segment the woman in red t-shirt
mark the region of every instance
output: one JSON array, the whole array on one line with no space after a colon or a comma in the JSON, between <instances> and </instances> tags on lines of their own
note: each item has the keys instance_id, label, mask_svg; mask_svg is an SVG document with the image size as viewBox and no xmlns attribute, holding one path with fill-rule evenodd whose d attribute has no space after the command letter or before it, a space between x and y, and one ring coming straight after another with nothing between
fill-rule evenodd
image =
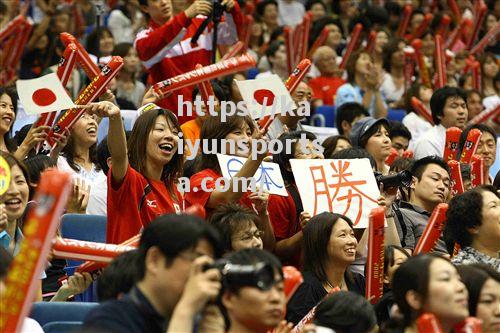
<instances>
[{"instance_id":1,"label":"woman in red t-shirt","mask_svg":"<svg viewBox=\"0 0 500 333\"><path fill-rule=\"evenodd\" d=\"M157 216L169 213L178 213L184 210L184 200L177 188L178 178L183 166L183 156L177 153L180 129L176 116L170 111L159 108L147 111L137 118L130 136L127 149L127 143L120 110L117 106L109 102L90 103L86 111L109 119L108 144L111 155L111 166L108 176L108 202L107 243L120 243L134 236Z\"/></svg>"},{"instance_id":2,"label":"woman in red t-shirt","mask_svg":"<svg viewBox=\"0 0 500 333\"><path fill-rule=\"evenodd\" d=\"M204 206L208 216L218 206L225 203L236 202L255 210L259 215L261 222L257 227L264 232L264 243L274 243L274 238L267 211L268 193L252 193L242 186L241 181L236 184L231 180L227 191L219 191L216 187L216 182L222 175L216 153L221 153L248 158L234 177L247 178L253 177L267 153L267 151L257 155L254 160L251 155L251 140L263 138L263 134L257 131L257 127L250 116L227 116L223 122L220 115L207 118L202 125L200 146L203 152L196 168L197 172L189 180L190 189L186 196L186 200L190 205L197 204ZM212 192L202 190L203 186Z\"/></svg>"}]
</instances>

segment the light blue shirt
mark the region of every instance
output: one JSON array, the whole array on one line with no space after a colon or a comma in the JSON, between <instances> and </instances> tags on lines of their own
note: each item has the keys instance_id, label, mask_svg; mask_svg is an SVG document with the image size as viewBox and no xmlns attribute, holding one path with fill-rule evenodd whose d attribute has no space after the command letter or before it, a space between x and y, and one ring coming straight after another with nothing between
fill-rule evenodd
<instances>
[{"instance_id":1,"label":"light blue shirt","mask_svg":"<svg viewBox=\"0 0 500 333\"><path fill-rule=\"evenodd\" d=\"M359 86L346 83L341 86L337 90L335 99L334 103L336 108L337 108L343 104L350 102L354 102L362 104L363 98L364 93ZM375 113L375 103L377 97L373 96L368 109L370 116L374 117ZM382 99L384 103L385 107L387 107L385 104L385 97L383 93L381 93Z\"/></svg>"}]
</instances>

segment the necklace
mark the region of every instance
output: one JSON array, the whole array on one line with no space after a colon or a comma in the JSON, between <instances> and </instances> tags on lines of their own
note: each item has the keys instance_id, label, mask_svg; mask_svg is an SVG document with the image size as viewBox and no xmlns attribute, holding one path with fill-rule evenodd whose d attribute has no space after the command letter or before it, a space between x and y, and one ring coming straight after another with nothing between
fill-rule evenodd
<instances>
[{"instance_id":1,"label":"necklace","mask_svg":"<svg viewBox=\"0 0 500 333\"><path fill-rule=\"evenodd\" d=\"M331 284L329 280L326 281L326 282L329 288L333 290L333 289L337 288L335 287ZM343 279L342 279L338 287L341 291L343 287Z\"/></svg>"}]
</instances>

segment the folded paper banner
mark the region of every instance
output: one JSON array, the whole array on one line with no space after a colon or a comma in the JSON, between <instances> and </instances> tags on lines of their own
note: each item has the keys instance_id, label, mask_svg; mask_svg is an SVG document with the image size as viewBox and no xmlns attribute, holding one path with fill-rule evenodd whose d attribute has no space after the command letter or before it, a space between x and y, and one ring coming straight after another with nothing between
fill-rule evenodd
<instances>
[{"instance_id":1,"label":"folded paper banner","mask_svg":"<svg viewBox=\"0 0 500 333\"><path fill-rule=\"evenodd\" d=\"M278 75L274 74L253 80L236 81L236 83L247 108L253 119L260 119L268 115L275 115L286 110L289 112L297 108L297 107L285 85Z\"/></svg>"},{"instance_id":2,"label":"folded paper banner","mask_svg":"<svg viewBox=\"0 0 500 333\"><path fill-rule=\"evenodd\" d=\"M75 105L67 93L56 73L52 73L35 79L27 80L16 80L16 86L20 100L27 114L34 115L49 112L74 108Z\"/></svg>"},{"instance_id":3,"label":"folded paper banner","mask_svg":"<svg viewBox=\"0 0 500 333\"><path fill-rule=\"evenodd\" d=\"M24 238L21 244L20 250L8 270L5 282L6 287L4 295L0 299L0 332L20 332L25 318L28 314L39 287L40 275L46 264L52 240L55 235L59 221L71 189L70 174L51 169L42 173L34 199L37 205L30 210L25 221L23 231Z\"/></svg>"}]
</instances>

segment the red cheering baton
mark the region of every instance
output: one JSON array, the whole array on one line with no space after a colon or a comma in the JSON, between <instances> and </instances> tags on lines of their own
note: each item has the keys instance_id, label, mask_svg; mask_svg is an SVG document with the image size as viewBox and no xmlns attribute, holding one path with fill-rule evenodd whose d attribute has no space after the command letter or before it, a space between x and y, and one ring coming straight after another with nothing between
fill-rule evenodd
<instances>
[{"instance_id":1,"label":"red cheering baton","mask_svg":"<svg viewBox=\"0 0 500 333\"><path fill-rule=\"evenodd\" d=\"M285 26L283 30L287 60L287 70L289 74L291 74L293 69L294 63L294 56L293 47L294 49L293 40L293 32L291 28L287 26Z\"/></svg>"},{"instance_id":2,"label":"red cheering baton","mask_svg":"<svg viewBox=\"0 0 500 333\"><path fill-rule=\"evenodd\" d=\"M20 29L26 21L25 17L21 15L18 15L11 21L4 26L0 32L0 41L4 41L3 40L8 38L20 30Z\"/></svg>"},{"instance_id":3,"label":"red cheering baton","mask_svg":"<svg viewBox=\"0 0 500 333\"><path fill-rule=\"evenodd\" d=\"M352 53L357 46L361 33L363 27L361 23L357 23L354 28L351 34L351 38L348 44L340 65L339 64L339 69L341 70L345 70L346 65L349 58Z\"/></svg>"},{"instance_id":4,"label":"red cheering baton","mask_svg":"<svg viewBox=\"0 0 500 333\"><path fill-rule=\"evenodd\" d=\"M458 6L455 0L447 0L448 6L449 6L454 17L456 23L459 24L462 20L462 16Z\"/></svg>"},{"instance_id":5,"label":"red cheering baton","mask_svg":"<svg viewBox=\"0 0 500 333\"><path fill-rule=\"evenodd\" d=\"M70 34L66 32L60 34L61 40L66 47L71 43L75 44L78 50L78 56L77 60L78 62L89 78L93 79L100 74L99 68L91 59L88 53L75 37Z\"/></svg>"},{"instance_id":6,"label":"red cheering baton","mask_svg":"<svg viewBox=\"0 0 500 333\"><path fill-rule=\"evenodd\" d=\"M252 27L254 20L252 16L250 15L246 15L244 21L245 28L241 35L242 35L241 40L243 41L244 45L243 50L244 52L248 49L251 35Z\"/></svg>"},{"instance_id":7,"label":"red cheering baton","mask_svg":"<svg viewBox=\"0 0 500 333\"><path fill-rule=\"evenodd\" d=\"M411 41L412 40L420 37L429 26L433 18L433 15L429 13L427 13L426 15L425 13L424 19L420 25L419 25L414 33L407 37L407 40Z\"/></svg>"},{"instance_id":8,"label":"red cheering baton","mask_svg":"<svg viewBox=\"0 0 500 333\"><path fill-rule=\"evenodd\" d=\"M367 42L365 48L365 52L372 54L373 51L375 46L376 34L377 34L376 31L372 30L371 30L367 38Z\"/></svg>"},{"instance_id":9,"label":"red cheering baton","mask_svg":"<svg viewBox=\"0 0 500 333\"><path fill-rule=\"evenodd\" d=\"M292 72L285 82L285 86L290 93L291 95L294 92L298 85L302 80L303 78L307 73L311 65L311 61L310 60L306 58L307 59L302 59Z\"/></svg>"},{"instance_id":10,"label":"red cheering baton","mask_svg":"<svg viewBox=\"0 0 500 333\"><path fill-rule=\"evenodd\" d=\"M391 151L388 157L386 158L385 163L386 165L391 166L393 166L392 165L396 159L397 158L399 157L399 153L398 152L395 148L391 148Z\"/></svg>"},{"instance_id":11,"label":"red cheering baton","mask_svg":"<svg viewBox=\"0 0 500 333\"><path fill-rule=\"evenodd\" d=\"M432 124L433 124L432 114L431 113L420 100L416 97L412 97L410 101L413 108L415 112L421 116L426 120Z\"/></svg>"},{"instance_id":12,"label":"red cheering baton","mask_svg":"<svg viewBox=\"0 0 500 333\"><path fill-rule=\"evenodd\" d=\"M479 62L477 61L475 61L472 66L472 82L473 88L479 91L482 91L482 86L481 71L481 67Z\"/></svg>"},{"instance_id":13,"label":"red cheering baton","mask_svg":"<svg viewBox=\"0 0 500 333\"><path fill-rule=\"evenodd\" d=\"M457 158L457 154L459 147L460 136L462 132L462 130L457 127L451 127L446 130L446 136L445 147L444 151L443 158L446 162L450 160L454 160Z\"/></svg>"},{"instance_id":14,"label":"red cheering baton","mask_svg":"<svg viewBox=\"0 0 500 333\"><path fill-rule=\"evenodd\" d=\"M436 31L436 35L440 35L444 37L442 38L445 38L448 31L448 28L451 22L451 17L445 14L444 14L441 19L438 27Z\"/></svg>"},{"instance_id":15,"label":"red cheering baton","mask_svg":"<svg viewBox=\"0 0 500 333\"><path fill-rule=\"evenodd\" d=\"M311 58L314 54L315 52L319 47L324 45L328 37L330 32L327 27L324 27L319 35L316 39L308 52L308 56L306 57Z\"/></svg>"},{"instance_id":16,"label":"red cheering baton","mask_svg":"<svg viewBox=\"0 0 500 333\"><path fill-rule=\"evenodd\" d=\"M403 9L403 16L398 27L397 32L397 36L404 38L405 35L408 27L413 9L411 5L405 5Z\"/></svg>"},{"instance_id":17,"label":"red cheering baton","mask_svg":"<svg viewBox=\"0 0 500 333\"><path fill-rule=\"evenodd\" d=\"M482 24L486 16L487 8L487 6L482 1L478 1L478 10L475 14L472 33L468 41L467 46L467 50L471 50L474 44L477 37Z\"/></svg>"},{"instance_id":18,"label":"red cheering baton","mask_svg":"<svg viewBox=\"0 0 500 333\"><path fill-rule=\"evenodd\" d=\"M215 96L211 83L208 81L203 81L198 84L199 89L202 99L204 102L207 109L208 111L209 106L208 101L209 103L210 97L211 96ZM204 67L200 63L195 66L196 69L200 69Z\"/></svg>"},{"instance_id":19,"label":"red cheering baton","mask_svg":"<svg viewBox=\"0 0 500 333\"><path fill-rule=\"evenodd\" d=\"M427 253L433 249L437 241L441 235L444 225L446 221L446 212L448 208L448 204L444 203L439 203L436 207L432 213L432 214L423 233L416 246L414 252L415 255L421 253Z\"/></svg>"},{"instance_id":20,"label":"red cheering baton","mask_svg":"<svg viewBox=\"0 0 500 333\"><path fill-rule=\"evenodd\" d=\"M368 251L366 265L366 270L367 274L366 279L366 297L372 304L376 304L382 296L383 292L384 266L384 233L385 211L384 207L377 207L370 212L369 221Z\"/></svg>"},{"instance_id":21,"label":"red cheering baton","mask_svg":"<svg viewBox=\"0 0 500 333\"><path fill-rule=\"evenodd\" d=\"M25 20L18 36L16 36L16 43L10 58L10 63L6 65L11 68L16 69L18 66L25 49L25 47L29 39L33 26L33 20L29 19Z\"/></svg>"},{"instance_id":22,"label":"red cheering baton","mask_svg":"<svg viewBox=\"0 0 500 333\"><path fill-rule=\"evenodd\" d=\"M113 56L111 60L83 91L74 103L77 105L86 105L99 97L109 83L116 75L123 65L123 59L118 56ZM67 129L69 130L85 111L83 108L74 108L65 112L49 133L48 142L51 147L53 147L55 143L54 138L54 133L62 133Z\"/></svg>"},{"instance_id":23,"label":"red cheering baton","mask_svg":"<svg viewBox=\"0 0 500 333\"><path fill-rule=\"evenodd\" d=\"M468 317L460 323L456 325L455 324L454 331L456 333L482 333L482 325L483 321L475 317Z\"/></svg>"},{"instance_id":24,"label":"red cheering baton","mask_svg":"<svg viewBox=\"0 0 500 333\"><path fill-rule=\"evenodd\" d=\"M500 33L500 22L497 22L495 26L487 32L483 38L470 50L470 54L474 54L481 53L488 44L491 41L495 38L498 33Z\"/></svg>"},{"instance_id":25,"label":"red cheering baton","mask_svg":"<svg viewBox=\"0 0 500 333\"><path fill-rule=\"evenodd\" d=\"M437 83L434 88L437 89L444 87L446 84L446 66L445 61L446 59L442 36L440 35L436 35L435 40L435 63L437 75Z\"/></svg>"},{"instance_id":26,"label":"red cheering baton","mask_svg":"<svg viewBox=\"0 0 500 333\"><path fill-rule=\"evenodd\" d=\"M479 144L480 139L482 135L482 132L478 129L471 129L468 134L464 145L462 149L462 152L460 158L460 163L464 163L467 164L471 163L472 159L472 157L475 153Z\"/></svg>"},{"instance_id":27,"label":"red cheering baton","mask_svg":"<svg viewBox=\"0 0 500 333\"><path fill-rule=\"evenodd\" d=\"M288 302L303 281L302 273L293 266L283 266L284 282L284 291L286 299L286 302Z\"/></svg>"},{"instance_id":28,"label":"red cheering baton","mask_svg":"<svg viewBox=\"0 0 500 333\"><path fill-rule=\"evenodd\" d=\"M411 159L415 156L414 155L413 151L407 150L405 150L402 155L403 158L406 159Z\"/></svg>"},{"instance_id":29,"label":"red cheering baton","mask_svg":"<svg viewBox=\"0 0 500 333\"><path fill-rule=\"evenodd\" d=\"M407 91L410 87L412 83L413 79L414 71L414 63L415 53L414 49L410 46L406 46L403 50L404 54L404 68L403 66L405 85L405 91Z\"/></svg>"},{"instance_id":30,"label":"red cheering baton","mask_svg":"<svg viewBox=\"0 0 500 333\"><path fill-rule=\"evenodd\" d=\"M246 54L228 59L208 66L185 73L179 75L155 84L153 88L156 93L161 96L165 96L167 93L208 80L242 71L255 66L256 64L254 58L247 53Z\"/></svg>"},{"instance_id":31,"label":"red cheering baton","mask_svg":"<svg viewBox=\"0 0 500 333\"><path fill-rule=\"evenodd\" d=\"M53 245L53 255L59 258L77 260L90 260L96 262L107 263L111 262L114 258L122 253L130 251L135 249L135 247L104 243L91 242L71 239L58 238Z\"/></svg>"},{"instance_id":32,"label":"red cheering baton","mask_svg":"<svg viewBox=\"0 0 500 333\"><path fill-rule=\"evenodd\" d=\"M70 175L53 169L43 171L34 199L37 205L30 209L24 224L23 231L24 238L21 243L20 251L15 257L7 272L5 293L0 299L0 332L20 332L25 318L28 314L39 287L40 275L45 267L52 240L56 233L60 218L66 204L71 188Z\"/></svg>"},{"instance_id":33,"label":"red cheering baton","mask_svg":"<svg viewBox=\"0 0 500 333\"><path fill-rule=\"evenodd\" d=\"M499 115L500 111L500 105L499 103L496 107L486 110L483 111L477 115L468 122L468 125L483 123L489 119L498 115Z\"/></svg>"},{"instance_id":34,"label":"red cheering baton","mask_svg":"<svg viewBox=\"0 0 500 333\"><path fill-rule=\"evenodd\" d=\"M415 57L420 74L421 79L423 84L428 87L432 87L430 79L429 71L425 62L424 56L421 51L422 46L422 42L420 39L416 39L410 44L413 48L415 53Z\"/></svg>"},{"instance_id":35,"label":"red cheering baton","mask_svg":"<svg viewBox=\"0 0 500 333\"><path fill-rule=\"evenodd\" d=\"M307 57L308 45L310 32L311 24L311 13L307 12L303 19L302 25L303 27L302 36L301 47L299 50L299 54L298 59L303 59Z\"/></svg>"},{"instance_id":36,"label":"red cheering baton","mask_svg":"<svg viewBox=\"0 0 500 333\"><path fill-rule=\"evenodd\" d=\"M423 314L417 318L417 327L418 333L444 333L444 332L441 325L439 321L434 314L430 313L425 313Z\"/></svg>"},{"instance_id":37,"label":"red cheering baton","mask_svg":"<svg viewBox=\"0 0 500 333\"><path fill-rule=\"evenodd\" d=\"M221 61L224 60L228 59L235 56L241 51L242 51L245 45L242 41L238 41L235 45L232 46L229 50L221 59Z\"/></svg>"},{"instance_id":38,"label":"red cheering baton","mask_svg":"<svg viewBox=\"0 0 500 333\"><path fill-rule=\"evenodd\" d=\"M459 162L455 160L449 160L447 163L449 167L450 171L451 183L451 187L452 195L455 196L458 194L462 194L464 191L464 187L461 172L461 167Z\"/></svg>"},{"instance_id":39,"label":"red cheering baton","mask_svg":"<svg viewBox=\"0 0 500 333\"><path fill-rule=\"evenodd\" d=\"M471 184L473 188L484 184L485 182L485 177L487 177L487 175L485 175L484 160L481 156L477 155L473 155L472 157L471 166Z\"/></svg>"}]
</instances>

